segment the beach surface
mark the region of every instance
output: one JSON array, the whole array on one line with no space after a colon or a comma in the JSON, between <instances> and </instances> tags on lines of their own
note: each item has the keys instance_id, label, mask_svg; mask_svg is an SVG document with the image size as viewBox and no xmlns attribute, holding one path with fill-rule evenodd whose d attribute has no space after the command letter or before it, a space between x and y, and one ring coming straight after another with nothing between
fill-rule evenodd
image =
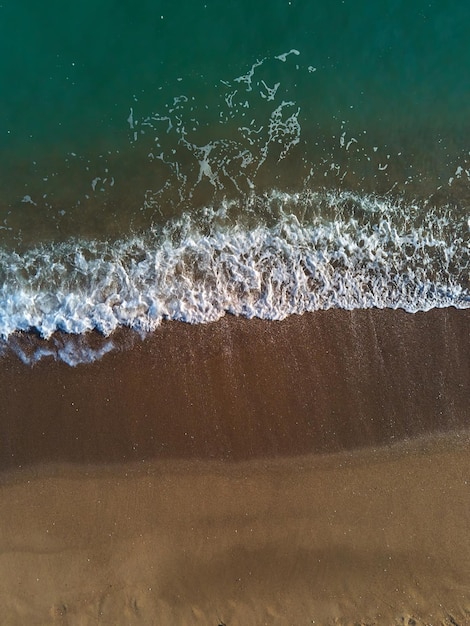
<instances>
[{"instance_id":1,"label":"beach surface","mask_svg":"<svg viewBox=\"0 0 470 626\"><path fill-rule=\"evenodd\" d=\"M213 324L195 326L170 322L143 340L135 338L133 346L111 352L98 361L73 368L48 358L28 367L14 356L3 359L0 374L1 399L0 614L2 624L355 624L470 624L470 414L470 359L468 350L470 312L445 309L415 314L398 311L325 311L273 322L226 317Z\"/></svg>"}]
</instances>

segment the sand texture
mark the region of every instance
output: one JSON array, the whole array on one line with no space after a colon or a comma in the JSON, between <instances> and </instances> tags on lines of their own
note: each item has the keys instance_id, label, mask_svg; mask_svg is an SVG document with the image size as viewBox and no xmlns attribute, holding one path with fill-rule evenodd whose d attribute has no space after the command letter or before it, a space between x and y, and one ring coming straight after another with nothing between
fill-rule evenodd
<instances>
[{"instance_id":1,"label":"sand texture","mask_svg":"<svg viewBox=\"0 0 470 626\"><path fill-rule=\"evenodd\" d=\"M0 585L0 624L57 624L251 625L352 624L460 625L470 624L470 360L468 348L470 312L446 310L417 315L394 312L328 312L271 323L226 318L217 324L195 327L171 323L132 349L109 354L98 362L73 368L49 360L28 368L12 358L1 363Z\"/></svg>"},{"instance_id":2,"label":"sand texture","mask_svg":"<svg viewBox=\"0 0 470 626\"><path fill-rule=\"evenodd\" d=\"M470 444L468 434L456 439L448 438L376 453L369 452L230 464L190 461L150 463L84 471L64 466L52 466L33 476L10 476L2 488L1 579L1 624L188 624L240 626L266 624L465 624L470 622L470 524L469 512Z\"/></svg>"}]
</instances>

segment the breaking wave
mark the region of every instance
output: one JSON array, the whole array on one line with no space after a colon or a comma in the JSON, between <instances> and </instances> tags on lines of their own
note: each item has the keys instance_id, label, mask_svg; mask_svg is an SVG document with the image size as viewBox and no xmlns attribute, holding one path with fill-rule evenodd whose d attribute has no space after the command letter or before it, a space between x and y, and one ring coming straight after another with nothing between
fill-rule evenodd
<instances>
[{"instance_id":1,"label":"breaking wave","mask_svg":"<svg viewBox=\"0 0 470 626\"><path fill-rule=\"evenodd\" d=\"M401 308L411 313L438 307L470 308L469 269L469 221L450 207L433 208L396 199L327 191L317 192L307 191L297 194L275 192L261 197L252 196L243 208L230 202L182 216L160 227L113 242L76 240L39 246L21 253L0 250L0 332L5 346L13 343L19 331L33 332L48 340L58 331L78 335L95 329L107 337L120 326L150 333L165 319L205 324L228 314L276 321L293 314L329 309ZM75 364L66 347L43 349L44 356L52 355ZM79 360L94 360L112 348L112 344L95 352L87 349Z\"/></svg>"}]
</instances>

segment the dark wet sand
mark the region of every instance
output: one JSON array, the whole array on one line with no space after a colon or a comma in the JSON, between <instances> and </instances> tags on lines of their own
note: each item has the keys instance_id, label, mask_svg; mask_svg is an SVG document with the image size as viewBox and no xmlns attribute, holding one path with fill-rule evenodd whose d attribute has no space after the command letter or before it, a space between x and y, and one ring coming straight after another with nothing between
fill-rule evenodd
<instances>
[{"instance_id":1,"label":"dark wet sand","mask_svg":"<svg viewBox=\"0 0 470 626\"><path fill-rule=\"evenodd\" d=\"M447 310L411 315L398 311L324 312L272 323L228 317L212 325L198 326L170 323L131 350L108 354L99 362L74 368L46 359L30 369L13 358L0 362L1 467L0 542L0 622L8 624L331 624L470 624L470 311Z\"/></svg>"},{"instance_id":2,"label":"dark wet sand","mask_svg":"<svg viewBox=\"0 0 470 626\"><path fill-rule=\"evenodd\" d=\"M399 311L331 311L293 317L274 323L230 317L210 325L165 324L152 336L129 351L110 353L99 362L74 368L46 359L29 368L15 360L0 363L0 435L4 445L0 465L5 469L45 462L106 463L141 461L156 458L243 459L336 451L381 445L427 433L443 432L469 425L470 382L470 311L447 309L412 315Z\"/></svg>"}]
</instances>

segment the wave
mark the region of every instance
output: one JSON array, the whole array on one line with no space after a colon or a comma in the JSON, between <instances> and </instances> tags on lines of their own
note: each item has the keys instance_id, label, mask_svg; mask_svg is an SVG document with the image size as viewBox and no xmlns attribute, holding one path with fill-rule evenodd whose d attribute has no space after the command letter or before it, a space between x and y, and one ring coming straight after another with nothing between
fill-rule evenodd
<instances>
[{"instance_id":1,"label":"wave","mask_svg":"<svg viewBox=\"0 0 470 626\"><path fill-rule=\"evenodd\" d=\"M469 221L450 207L432 208L395 199L326 191L294 194L274 192L263 197L253 197L242 209L229 201L193 214L187 213L161 227L114 242L73 240L63 243L42 245L24 252L0 251L0 334L5 341L19 331L32 331L47 339L57 331L74 334L96 330L107 337L120 326L146 332L153 331L164 319L206 324L229 314L277 321L293 314L329 309L401 308L410 312L424 311L436 307L470 308L469 269Z\"/></svg>"}]
</instances>

